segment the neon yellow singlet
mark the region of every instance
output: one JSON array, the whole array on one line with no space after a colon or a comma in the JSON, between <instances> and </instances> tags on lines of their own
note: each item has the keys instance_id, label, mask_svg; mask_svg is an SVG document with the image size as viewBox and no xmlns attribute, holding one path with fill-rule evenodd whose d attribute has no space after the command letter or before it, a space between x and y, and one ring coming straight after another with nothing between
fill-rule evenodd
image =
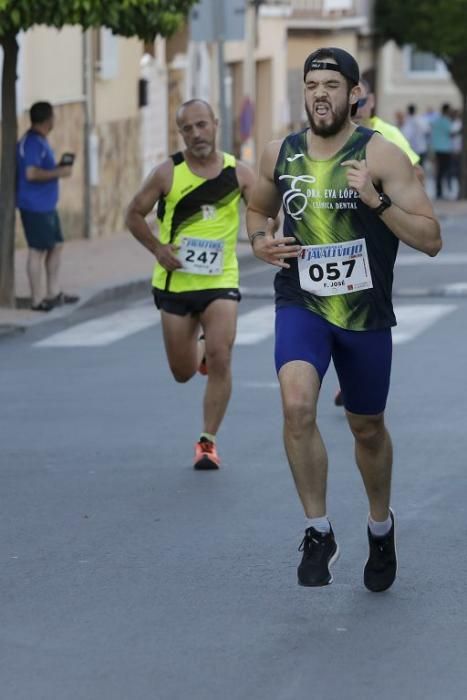
<instances>
[{"instance_id":1,"label":"neon yellow singlet","mask_svg":"<svg viewBox=\"0 0 467 700\"><path fill-rule=\"evenodd\" d=\"M174 163L173 182L170 191L158 204L159 239L163 244L172 243L179 246L183 237L223 242L223 269L221 275L193 274L179 271L167 272L160 264L156 263L152 280L153 286L161 290L173 292L182 292L212 289L237 288L239 283L238 261L236 254L236 247L239 224L238 204L241 194L236 174L236 160L233 155L224 153L223 169L216 178L206 179L194 174L189 168L181 152L171 156Z\"/></svg>"},{"instance_id":2,"label":"neon yellow singlet","mask_svg":"<svg viewBox=\"0 0 467 700\"><path fill-rule=\"evenodd\" d=\"M383 137L392 142L404 151L413 165L419 163L420 159L419 155L411 148L410 144L402 132L394 125L388 123L376 116L370 118L371 128L380 133Z\"/></svg>"}]
</instances>

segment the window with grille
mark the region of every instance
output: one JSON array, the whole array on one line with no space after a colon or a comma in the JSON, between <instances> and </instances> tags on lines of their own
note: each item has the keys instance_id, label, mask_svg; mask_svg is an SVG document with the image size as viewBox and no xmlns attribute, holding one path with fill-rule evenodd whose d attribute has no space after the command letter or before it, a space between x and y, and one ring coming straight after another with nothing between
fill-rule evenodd
<instances>
[{"instance_id":1,"label":"window with grille","mask_svg":"<svg viewBox=\"0 0 467 700\"><path fill-rule=\"evenodd\" d=\"M414 46L405 46L404 53L406 72L409 76L422 77L441 77L447 74L447 70L443 61L430 52L419 51Z\"/></svg>"}]
</instances>

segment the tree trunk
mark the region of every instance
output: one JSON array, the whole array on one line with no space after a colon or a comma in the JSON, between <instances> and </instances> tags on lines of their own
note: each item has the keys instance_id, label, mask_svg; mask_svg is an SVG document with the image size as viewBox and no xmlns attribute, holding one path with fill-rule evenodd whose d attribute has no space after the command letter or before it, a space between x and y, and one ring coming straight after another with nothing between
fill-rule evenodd
<instances>
[{"instance_id":1,"label":"tree trunk","mask_svg":"<svg viewBox=\"0 0 467 700\"><path fill-rule=\"evenodd\" d=\"M2 150L0 168L0 306L14 307L15 303L14 270L15 197L16 181L16 152L17 130L16 99L16 74L18 50L16 35L11 34L4 36L1 40L4 54L3 59L2 91L1 140Z\"/></svg>"},{"instance_id":2,"label":"tree trunk","mask_svg":"<svg viewBox=\"0 0 467 700\"><path fill-rule=\"evenodd\" d=\"M463 199L467 198L467 154L466 150L467 142L467 77L465 71L465 67L467 59L467 51L455 57L448 66L449 70L454 81L462 96L463 109L462 112L462 144L459 192L459 197Z\"/></svg>"},{"instance_id":3,"label":"tree trunk","mask_svg":"<svg viewBox=\"0 0 467 700\"><path fill-rule=\"evenodd\" d=\"M462 199L467 199L467 93L463 91L462 98L463 102L462 125L462 144L461 157L460 180L460 186L459 197Z\"/></svg>"}]
</instances>

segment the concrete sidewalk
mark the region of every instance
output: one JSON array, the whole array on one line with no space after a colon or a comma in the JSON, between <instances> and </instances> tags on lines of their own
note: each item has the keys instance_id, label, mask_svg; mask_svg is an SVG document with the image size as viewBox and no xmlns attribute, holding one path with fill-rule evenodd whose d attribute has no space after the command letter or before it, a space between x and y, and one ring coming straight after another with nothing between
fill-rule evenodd
<instances>
[{"instance_id":1,"label":"concrete sidewalk","mask_svg":"<svg viewBox=\"0 0 467 700\"><path fill-rule=\"evenodd\" d=\"M133 291L140 289L142 294L146 290L150 294L154 258L133 237L130 233L117 233L107 237L91 240L73 240L65 243L60 277L63 291L79 295L80 299L78 304L59 307L49 312L36 312L29 309L29 288L26 273L27 248L16 250L15 263L16 294L19 308L13 309L0 308L0 334L17 329L24 329L30 326L70 314L77 308L124 296ZM238 256L251 254L249 243L243 239L238 242Z\"/></svg>"},{"instance_id":2,"label":"concrete sidewalk","mask_svg":"<svg viewBox=\"0 0 467 700\"><path fill-rule=\"evenodd\" d=\"M0 335L11 330L19 329L68 315L77 308L114 298L123 297L131 291L138 289L143 293L146 288L149 295L153 263L153 257L128 233L118 233L93 240L80 239L67 242L64 247L61 277L63 291L80 295L80 304L60 307L48 313L31 311L28 307L29 289L26 274L27 249L16 250L15 261L16 294L20 308L12 309L0 308ZM448 218L467 218L467 200L455 201L443 200L435 202L435 211L442 222ZM252 255L242 226L238 246L239 256Z\"/></svg>"},{"instance_id":3,"label":"concrete sidewalk","mask_svg":"<svg viewBox=\"0 0 467 700\"><path fill-rule=\"evenodd\" d=\"M465 218L467 215L467 200L454 200L444 199L442 200L437 200L433 203L436 215L440 220L441 222L447 218Z\"/></svg>"}]
</instances>

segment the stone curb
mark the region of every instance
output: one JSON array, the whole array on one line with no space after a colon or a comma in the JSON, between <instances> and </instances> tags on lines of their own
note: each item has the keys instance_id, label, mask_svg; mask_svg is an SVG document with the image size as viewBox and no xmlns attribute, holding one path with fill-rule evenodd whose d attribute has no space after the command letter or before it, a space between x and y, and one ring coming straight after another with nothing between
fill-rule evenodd
<instances>
[{"instance_id":1,"label":"stone curb","mask_svg":"<svg viewBox=\"0 0 467 700\"><path fill-rule=\"evenodd\" d=\"M10 321L6 323L0 324L0 337L17 332L24 332L30 328L40 324L49 323L58 319L67 317L79 309L88 308L107 302L124 298L139 297L146 292L149 296L151 288L150 279L146 276L143 278L136 278L123 283L95 289L81 294L80 301L75 304L58 307L50 312L42 314L38 318L30 319L26 321Z\"/></svg>"},{"instance_id":2,"label":"stone curb","mask_svg":"<svg viewBox=\"0 0 467 700\"><path fill-rule=\"evenodd\" d=\"M138 298L147 293L148 299L151 294L151 281L150 276L146 275L141 278L134 278L127 281L102 287L97 287L80 293L80 301L76 304L59 307L48 313L39 314L37 318L0 323L0 337L17 332L25 332L28 328L69 316L77 310L90 308L108 302L125 298ZM241 258L251 254L249 242L241 240L236 254Z\"/></svg>"},{"instance_id":3,"label":"stone curb","mask_svg":"<svg viewBox=\"0 0 467 700\"><path fill-rule=\"evenodd\" d=\"M24 326L9 324L0 324L0 339L5 336L17 333L25 332L26 328Z\"/></svg>"}]
</instances>

